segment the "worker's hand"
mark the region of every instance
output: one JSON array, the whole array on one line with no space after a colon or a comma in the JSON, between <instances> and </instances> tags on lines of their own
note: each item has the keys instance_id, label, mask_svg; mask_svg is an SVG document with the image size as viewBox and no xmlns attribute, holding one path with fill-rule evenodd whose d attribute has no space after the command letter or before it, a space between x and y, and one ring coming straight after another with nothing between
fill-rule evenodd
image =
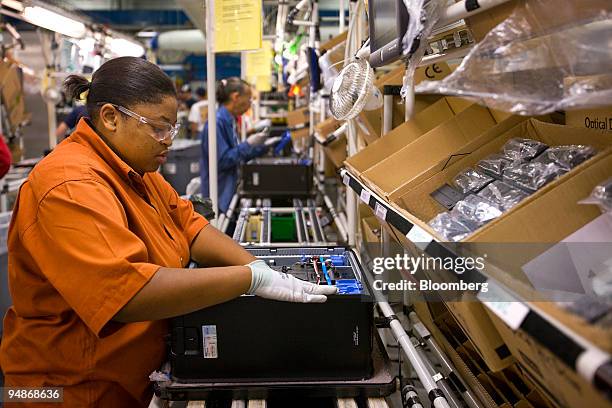
<instances>
[{"instance_id":1,"label":"worker's hand","mask_svg":"<svg viewBox=\"0 0 612 408\"><path fill-rule=\"evenodd\" d=\"M246 142L251 146L258 146L264 143L268 136L268 132L261 132L253 134L247 137Z\"/></svg>"},{"instance_id":2,"label":"worker's hand","mask_svg":"<svg viewBox=\"0 0 612 408\"><path fill-rule=\"evenodd\" d=\"M300 280L291 275L273 270L262 260L257 260L246 265L251 269L252 275L251 285L248 293L256 295L264 298L282 301L305 303L321 303L327 300L326 295L331 295L337 293L336 286L318 285Z\"/></svg>"},{"instance_id":3,"label":"worker's hand","mask_svg":"<svg viewBox=\"0 0 612 408\"><path fill-rule=\"evenodd\" d=\"M271 146L276 144L282 140L282 137L278 136L276 137L272 137L265 140L264 145L267 146Z\"/></svg>"},{"instance_id":4,"label":"worker's hand","mask_svg":"<svg viewBox=\"0 0 612 408\"><path fill-rule=\"evenodd\" d=\"M255 123L253 127L253 130L254 128L256 132L260 132L261 131L267 127L271 127L272 123L270 119L263 119L256 122Z\"/></svg>"}]
</instances>

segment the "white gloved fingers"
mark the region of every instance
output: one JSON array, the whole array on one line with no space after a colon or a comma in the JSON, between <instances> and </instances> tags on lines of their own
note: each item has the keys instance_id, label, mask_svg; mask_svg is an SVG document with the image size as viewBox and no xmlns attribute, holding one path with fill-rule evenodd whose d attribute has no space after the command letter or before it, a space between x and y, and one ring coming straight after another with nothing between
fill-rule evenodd
<instances>
[{"instance_id":1,"label":"white gloved fingers","mask_svg":"<svg viewBox=\"0 0 612 408\"><path fill-rule=\"evenodd\" d=\"M263 133L256 133L247 137L246 141L249 145L254 146L260 145L264 142L267 137L267 134Z\"/></svg>"},{"instance_id":2,"label":"white gloved fingers","mask_svg":"<svg viewBox=\"0 0 612 408\"><path fill-rule=\"evenodd\" d=\"M267 127L271 126L272 122L271 119L262 119L258 121L254 124L255 129L256 128L260 128Z\"/></svg>"},{"instance_id":3,"label":"white gloved fingers","mask_svg":"<svg viewBox=\"0 0 612 408\"><path fill-rule=\"evenodd\" d=\"M279 142L282 138L283 137L274 137L267 139L264 143L264 145L269 146L273 145Z\"/></svg>"},{"instance_id":4,"label":"white gloved fingers","mask_svg":"<svg viewBox=\"0 0 612 408\"><path fill-rule=\"evenodd\" d=\"M323 285L319 285L307 282L302 281L302 284L304 292L315 295L332 295L337 293L337 287L335 286Z\"/></svg>"},{"instance_id":5,"label":"white gloved fingers","mask_svg":"<svg viewBox=\"0 0 612 408\"><path fill-rule=\"evenodd\" d=\"M322 303L326 302L327 298L326 296L322 295L318 295L304 294L304 303Z\"/></svg>"}]
</instances>

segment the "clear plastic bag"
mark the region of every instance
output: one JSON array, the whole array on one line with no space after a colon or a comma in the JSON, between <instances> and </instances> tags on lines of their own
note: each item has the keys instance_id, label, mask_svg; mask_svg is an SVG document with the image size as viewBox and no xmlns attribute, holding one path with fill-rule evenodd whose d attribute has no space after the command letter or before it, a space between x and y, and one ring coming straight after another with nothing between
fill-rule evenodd
<instances>
[{"instance_id":1,"label":"clear plastic bag","mask_svg":"<svg viewBox=\"0 0 612 408\"><path fill-rule=\"evenodd\" d=\"M475 193L479 191L488 184L494 180L492 177L476 169L468 168L457 175L454 180L454 184L458 187L461 192L465 194L471 193Z\"/></svg>"},{"instance_id":2,"label":"clear plastic bag","mask_svg":"<svg viewBox=\"0 0 612 408\"><path fill-rule=\"evenodd\" d=\"M450 213L458 217L463 217L474 222L479 226L481 226L494 219L502 215L502 211L497 206L485 199L477 195L468 195L465 199L458 202Z\"/></svg>"},{"instance_id":3,"label":"clear plastic bag","mask_svg":"<svg viewBox=\"0 0 612 408\"><path fill-rule=\"evenodd\" d=\"M503 176L503 181L529 192L534 192L568 171L559 166L553 161L548 160L545 158L540 160L526 163L518 163L513 165L505 170Z\"/></svg>"},{"instance_id":4,"label":"clear plastic bag","mask_svg":"<svg viewBox=\"0 0 612 408\"><path fill-rule=\"evenodd\" d=\"M579 204L585 204L598 205L603 213L612 212L612 177L604 182L596 186L593 190L590 196L580 201L579 200Z\"/></svg>"},{"instance_id":5,"label":"clear plastic bag","mask_svg":"<svg viewBox=\"0 0 612 408\"><path fill-rule=\"evenodd\" d=\"M444 240L457 242L465 238L478 229L479 225L476 221L460 216L446 212L439 214L431 220L429 221L428 225L441 236Z\"/></svg>"},{"instance_id":6,"label":"clear plastic bag","mask_svg":"<svg viewBox=\"0 0 612 408\"><path fill-rule=\"evenodd\" d=\"M521 190L501 181L495 181L487 186L477 194L495 205L503 211L507 211L529 196Z\"/></svg>"},{"instance_id":7,"label":"clear plastic bag","mask_svg":"<svg viewBox=\"0 0 612 408\"><path fill-rule=\"evenodd\" d=\"M580 145L565 145L563 146L557 146L551 147L542 153L542 155L535 160L544 160L555 163L560 167L568 171L575 167L586 160L592 157L597 153L596 149L590 146Z\"/></svg>"},{"instance_id":8,"label":"clear plastic bag","mask_svg":"<svg viewBox=\"0 0 612 408\"><path fill-rule=\"evenodd\" d=\"M537 140L522 138L514 138L507 141L503 148L503 155L513 162L524 162L532 159L544 151L549 146Z\"/></svg>"},{"instance_id":9,"label":"clear plastic bag","mask_svg":"<svg viewBox=\"0 0 612 408\"><path fill-rule=\"evenodd\" d=\"M428 81L420 83L414 90L418 93L436 93L456 95L473 99L492 108L523 115L541 115L559 110L578 109L609 105L612 98L612 51L610 43L611 33L612 8L610 0L531 0L520 3L509 17L489 32L484 39L470 51L456 71L441 81Z\"/></svg>"},{"instance_id":10,"label":"clear plastic bag","mask_svg":"<svg viewBox=\"0 0 612 408\"><path fill-rule=\"evenodd\" d=\"M502 154L492 154L478 162L477 167L485 173L497 178L501 179L504 169L512 164L512 161Z\"/></svg>"},{"instance_id":11,"label":"clear plastic bag","mask_svg":"<svg viewBox=\"0 0 612 408\"><path fill-rule=\"evenodd\" d=\"M426 40L431 34L439 18L439 14L446 2L445 0L403 0L410 17L406 31L402 39L403 58L407 63L407 68L403 80L403 85L401 91L402 98L408 97L413 93L414 75L416 70L420 64L427 48L428 44ZM411 113L406 113L410 117Z\"/></svg>"}]
</instances>

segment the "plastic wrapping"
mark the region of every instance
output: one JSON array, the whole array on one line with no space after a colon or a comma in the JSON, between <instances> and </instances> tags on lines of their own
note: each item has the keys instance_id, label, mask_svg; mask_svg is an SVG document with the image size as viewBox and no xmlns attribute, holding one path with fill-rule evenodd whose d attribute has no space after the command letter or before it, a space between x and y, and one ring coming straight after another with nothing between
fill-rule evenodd
<instances>
[{"instance_id":1,"label":"plastic wrapping","mask_svg":"<svg viewBox=\"0 0 612 408\"><path fill-rule=\"evenodd\" d=\"M406 32L402 39L403 58L407 61L407 69L403 79L403 84L401 92L402 98L406 98L408 94L413 91L414 75L416 70L420 64L427 47L427 41L425 41L431 34L435 25L438 20L440 11L447 2L442 0L403 0L410 17Z\"/></svg>"},{"instance_id":2,"label":"plastic wrapping","mask_svg":"<svg viewBox=\"0 0 612 408\"><path fill-rule=\"evenodd\" d=\"M497 206L501 211L507 211L529 196L521 190L501 181L495 181L487 186L477 194L479 196L487 200Z\"/></svg>"},{"instance_id":3,"label":"plastic wrapping","mask_svg":"<svg viewBox=\"0 0 612 408\"><path fill-rule=\"evenodd\" d=\"M524 162L532 159L537 156L549 146L536 140L521 138L514 138L507 141L503 148L503 155L513 162Z\"/></svg>"},{"instance_id":4,"label":"plastic wrapping","mask_svg":"<svg viewBox=\"0 0 612 408\"><path fill-rule=\"evenodd\" d=\"M479 191L488 184L494 180L491 176L485 174L481 171L476 169L468 168L457 175L454 180L454 184L458 187L461 192L465 194L471 193L475 193Z\"/></svg>"},{"instance_id":5,"label":"plastic wrapping","mask_svg":"<svg viewBox=\"0 0 612 408\"><path fill-rule=\"evenodd\" d=\"M503 181L529 192L534 192L568 171L559 166L553 161L547 160L546 159L525 163L517 163L507 168L504 172L503 177Z\"/></svg>"},{"instance_id":6,"label":"plastic wrapping","mask_svg":"<svg viewBox=\"0 0 612 408\"><path fill-rule=\"evenodd\" d=\"M585 204L598 205L603 213L612 212L612 177L604 182L596 186L591 193L590 196L578 202L581 204Z\"/></svg>"},{"instance_id":7,"label":"plastic wrapping","mask_svg":"<svg viewBox=\"0 0 612 408\"><path fill-rule=\"evenodd\" d=\"M443 238L448 241L459 241L468 236L479 228L479 226L477 222L459 215L444 212L439 214L430 221L429 221L428 225Z\"/></svg>"},{"instance_id":8,"label":"plastic wrapping","mask_svg":"<svg viewBox=\"0 0 612 408\"><path fill-rule=\"evenodd\" d=\"M597 153L596 149L590 146L580 145L566 145L562 146L555 146L548 149L537 159L538 161L543 160L556 163L560 167L568 171L575 167L586 160L592 157Z\"/></svg>"},{"instance_id":9,"label":"plastic wrapping","mask_svg":"<svg viewBox=\"0 0 612 408\"><path fill-rule=\"evenodd\" d=\"M580 109L609 105L612 98L612 52L610 43L611 33L612 8L610 0L530 0L519 4L508 18L489 32L484 39L470 51L456 71L441 81L424 81L414 89L419 93L438 93L471 98L492 108L523 115L541 115L559 110Z\"/></svg>"},{"instance_id":10,"label":"plastic wrapping","mask_svg":"<svg viewBox=\"0 0 612 408\"><path fill-rule=\"evenodd\" d=\"M499 179L502 177L504 169L512 164L512 161L502 154L492 154L481 160L477 165L478 169L482 170L483 172Z\"/></svg>"},{"instance_id":11,"label":"plastic wrapping","mask_svg":"<svg viewBox=\"0 0 612 408\"><path fill-rule=\"evenodd\" d=\"M480 196L472 194L457 203L451 212L451 214L459 217L463 217L474 222L479 226L481 226L494 219L502 215L502 211L492 203Z\"/></svg>"}]
</instances>

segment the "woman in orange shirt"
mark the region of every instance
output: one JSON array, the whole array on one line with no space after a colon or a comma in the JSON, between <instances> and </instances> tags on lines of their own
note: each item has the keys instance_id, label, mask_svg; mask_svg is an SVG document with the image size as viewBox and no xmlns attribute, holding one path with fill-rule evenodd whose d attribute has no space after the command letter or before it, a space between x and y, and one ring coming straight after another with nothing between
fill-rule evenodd
<instances>
[{"instance_id":1,"label":"woman in orange shirt","mask_svg":"<svg viewBox=\"0 0 612 408\"><path fill-rule=\"evenodd\" d=\"M153 395L147 376L159 367L164 358L164 336L168 333L165 319L224 302L246 293L279 300L301 302L323 302L336 288L316 286L277 272L255 258L193 211L192 203L181 199L156 170L166 161L168 150L176 133L177 97L172 81L156 66L140 58L123 57L108 61L94 73L91 83L79 76L70 76L66 82L66 91L74 97L87 93L87 107L90 117L81 119L75 131L35 167L21 189L14 210L8 238L9 258L9 285L14 304L4 318L4 337L0 346L0 362L7 387L63 387L63 405L70 407L145 407ZM207 268L185 269L191 258Z\"/></svg>"}]
</instances>

